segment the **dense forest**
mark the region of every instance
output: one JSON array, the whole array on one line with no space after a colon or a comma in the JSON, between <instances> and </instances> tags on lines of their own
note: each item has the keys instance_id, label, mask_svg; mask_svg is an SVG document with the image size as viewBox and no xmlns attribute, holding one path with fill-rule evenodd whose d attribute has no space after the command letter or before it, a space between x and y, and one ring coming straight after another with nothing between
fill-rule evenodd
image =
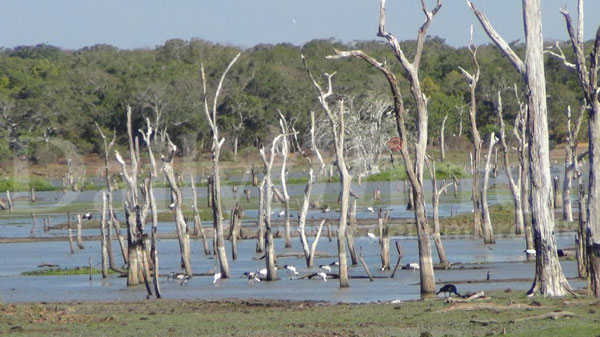
<instances>
[{"instance_id":1,"label":"dense forest","mask_svg":"<svg viewBox=\"0 0 600 337\"><path fill-rule=\"evenodd\" d=\"M210 88L215 88L218 78L231 59L241 50L242 55L227 77L218 107L220 127L229 144L233 132L238 132L241 148L253 146L258 142L267 141L278 126L278 109L302 132L306 133L310 110L319 111L314 90L303 66L300 55L304 54L315 74L338 71L334 79L335 94L358 101L377 95L384 97L390 93L385 79L373 68L358 60L328 60L324 57L333 53L334 49L360 49L391 65L395 72L402 75L402 70L389 47L378 41L359 41L345 44L335 40L314 40L300 47L289 44L260 45L244 50L200 40L188 41L173 39L154 49L121 50L108 45L97 45L73 51L47 45L25 46L0 50L0 158L9 158L15 155L37 162L52 159L53 154L45 144L55 139L66 140L76 145L78 153L89 154L104 151L95 122L110 135L115 129L118 144L126 144L125 121L125 106L131 105L134 112L134 130L140 128L148 116L155 128L167 131L184 155L196 153L193 149L206 150L210 143L210 130L204 118L201 73L201 63L205 68ZM446 128L447 135L457 134L461 118L465 135L469 136L468 111L469 95L468 86L458 69L459 65L470 71L473 67L468 49L448 46L442 38L428 36L419 73L426 93L429 97L429 122L431 142L436 142L442 118L448 113ZM505 119L510 127L517 112L514 84L523 100L523 84L519 76L494 45L481 45L477 54L481 67L481 79L478 89L478 124L483 136L497 128L495 109L498 89L503 93ZM564 141L566 124L565 109L570 103L576 111L582 94L574 73L564 68L561 62L548 56L546 62L550 136L553 146ZM411 107L408 91L408 82L399 76L407 105ZM415 47L415 41L403 41L402 46L409 56ZM523 54L523 46L518 41L510 44L519 54ZM567 57L571 56L570 47L564 46Z\"/></svg>"}]
</instances>

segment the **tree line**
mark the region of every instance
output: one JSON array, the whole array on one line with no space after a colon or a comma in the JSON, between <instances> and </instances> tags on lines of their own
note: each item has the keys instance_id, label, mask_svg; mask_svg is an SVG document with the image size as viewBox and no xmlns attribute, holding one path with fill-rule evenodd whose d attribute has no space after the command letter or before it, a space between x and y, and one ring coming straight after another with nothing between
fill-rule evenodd
<instances>
[{"instance_id":1,"label":"tree line","mask_svg":"<svg viewBox=\"0 0 600 337\"><path fill-rule=\"evenodd\" d=\"M351 96L357 105L378 93L387 92L387 83L371 66L354 59L335 61L324 58L335 50L360 49L379 60L394 60L394 53L381 41L359 41L344 43L333 39L312 41L302 46L288 44L258 45L246 50L195 39L188 41L173 39L153 49L122 50L108 45L96 45L76 50L64 50L50 45L24 46L0 50L0 153L0 158L9 158L15 155L39 162L54 161L61 157L59 150L47 151L54 137L74 143L80 154L104 153L95 123L106 131L116 130L118 147L127 145L126 128L122 115L127 105L133 108L133 130L143 128L148 117L155 130L167 132L180 150L178 155L191 155L210 150L211 130L202 117L202 89L200 65L204 64L207 79L214 81L236 54L242 52L239 60L227 78L217 110L220 129L227 139L223 149L227 152L267 142L278 127L279 111L294 124L294 128L303 135L307 135L310 124L310 111L320 109L312 97L313 90L305 75L300 54L311 60L311 66L315 74L337 71L335 94L344 97ZM426 36L419 71L423 91L429 98L429 134L438 134L444 116L449 115L445 124L447 135L464 134L471 137L468 117L470 90L458 67L472 69L472 63L469 49L449 46L442 38ZM494 45L481 45L478 54L482 76L476 91L478 105L477 122L484 139L491 131L498 131L496 115L496 96L498 91L512 92L515 83L524 94L522 78L512 70L511 65ZM567 136L565 110L567 105L577 106L583 97L576 74L563 66L561 60L553 57L545 57L547 83L550 139L552 145L564 142ZM519 111L517 98L507 94L504 103L505 119L514 119ZM413 57L417 47L416 39L399 42L408 57ZM525 44L516 41L509 44L519 56L524 55ZM399 87L404 92L410 91L410 84L406 77L398 76ZM396 74L406 73L397 62L390 62L389 67ZM414 99L405 97L407 111L417 111ZM567 59L574 56L567 43L563 47ZM306 143L309 137L300 137L300 143ZM209 87L216 87L216 83L209 83ZM437 142L435 136L428 142Z\"/></svg>"}]
</instances>

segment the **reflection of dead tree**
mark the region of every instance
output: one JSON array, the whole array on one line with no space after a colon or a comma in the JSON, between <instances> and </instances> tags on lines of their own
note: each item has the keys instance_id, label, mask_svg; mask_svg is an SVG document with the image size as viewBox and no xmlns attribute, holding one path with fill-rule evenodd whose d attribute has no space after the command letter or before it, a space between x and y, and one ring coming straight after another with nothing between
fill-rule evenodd
<instances>
[{"instance_id":1,"label":"reflection of dead tree","mask_svg":"<svg viewBox=\"0 0 600 337\"><path fill-rule=\"evenodd\" d=\"M203 65L201 65L201 70L203 87L204 107L205 116L212 132L212 160L213 164L212 171L212 200L213 228L216 239L216 252L220 268L221 278L229 278L230 274L228 262L224 244L224 239L222 219L223 217L221 197L219 159L221 148L225 140L224 138L219 139L218 123L217 118L217 104L219 95L224 81L227 74L240 55L239 52L229 64L223 73L219 81L214 97L212 109L209 109L206 79Z\"/></svg>"},{"instance_id":2,"label":"reflection of dead tree","mask_svg":"<svg viewBox=\"0 0 600 337\"><path fill-rule=\"evenodd\" d=\"M400 149L405 165L408 177L411 183L414 200L416 227L417 225L420 272L420 290L422 294L435 294L435 281L429 237L429 227L426 214L423 184L423 176L424 162L426 154L428 121L427 98L422 90L418 74L427 30L434 17L441 8L441 0L438 0L436 6L432 11L428 11L423 1L422 10L426 17L424 24L419 28L416 45L416 49L412 63L407 57L395 36L385 30L385 0L381 0L381 4L378 35L385 38L390 45L406 73L410 84L410 89L416 105L416 119L417 141L415 145L415 164L409 154L408 132L404 119L407 114L396 76L385 63L381 63L363 52L358 50L350 51L337 51L335 55L328 58L356 57L363 60L383 73L386 78L391 89L398 132L405 145Z\"/></svg>"},{"instance_id":3,"label":"reflection of dead tree","mask_svg":"<svg viewBox=\"0 0 600 337\"><path fill-rule=\"evenodd\" d=\"M323 110L325 111L333 137L336 156L336 163L339 171L341 190L341 196L340 215L337 233L337 239L340 277L339 278L340 288L349 287L346 256L346 231L350 192L351 181L352 177L349 173L345 161L344 148L345 133L344 112L344 100L338 101L338 112L337 116L334 115L327 100L333 93L331 79L336 74L326 74L328 83L327 88L325 92L313 76L303 55L302 56L303 62L309 77L318 93L318 100Z\"/></svg>"}]
</instances>

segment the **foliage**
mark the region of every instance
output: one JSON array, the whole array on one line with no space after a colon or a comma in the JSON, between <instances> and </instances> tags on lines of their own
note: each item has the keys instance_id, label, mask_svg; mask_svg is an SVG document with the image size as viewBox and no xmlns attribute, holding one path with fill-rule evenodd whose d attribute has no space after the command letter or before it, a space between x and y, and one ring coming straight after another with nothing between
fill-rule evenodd
<instances>
[{"instance_id":1,"label":"foliage","mask_svg":"<svg viewBox=\"0 0 600 337\"><path fill-rule=\"evenodd\" d=\"M67 268L50 268L42 269L31 271L23 272L22 275L31 276L50 276L73 275L90 275L90 268L86 266L81 267ZM92 274L100 274L101 270L92 267ZM114 271L110 270L109 269L108 273L113 275Z\"/></svg>"},{"instance_id":2,"label":"foliage","mask_svg":"<svg viewBox=\"0 0 600 337\"><path fill-rule=\"evenodd\" d=\"M5 191L9 190L14 192L15 191L28 191L32 189L30 188L35 188L36 191L49 191L56 190L59 188L54 186L46 179L41 177L35 176L30 176L29 181L21 178L7 178L9 177L0 178L0 191Z\"/></svg>"}]
</instances>

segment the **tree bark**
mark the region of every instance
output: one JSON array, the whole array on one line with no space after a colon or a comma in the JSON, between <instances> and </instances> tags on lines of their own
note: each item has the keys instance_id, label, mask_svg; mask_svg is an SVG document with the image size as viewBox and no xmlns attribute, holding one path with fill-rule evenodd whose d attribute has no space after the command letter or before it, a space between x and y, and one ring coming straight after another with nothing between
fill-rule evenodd
<instances>
[{"instance_id":1,"label":"tree bark","mask_svg":"<svg viewBox=\"0 0 600 337\"><path fill-rule=\"evenodd\" d=\"M356 250L354 240L354 234L356 230L356 206L357 202L355 197L351 204L346 236L347 238L348 248L350 252L352 265L354 266L358 264L358 262L356 254Z\"/></svg>"},{"instance_id":2,"label":"tree bark","mask_svg":"<svg viewBox=\"0 0 600 337\"><path fill-rule=\"evenodd\" d=\"M106 229L107 225L106 221L107 205L107 196L106 191L102 193L103 198L103 202L101 218L101 229L100 234L101 238L100 243L101 241L101 256L102 274L102 278L107 278L108 274L108 253L107 242Z\"/></svg>"},{"instance_id":3,"label":"tree bark","mask_svg":"<svg viewBox=\"0 0 600 337\"><path fill-rule=\"evenodd\" d=\"M72 254L74 254L74 247L72 235L72 230L70 213L67 213L67 220L68 236L69 240L70 252Z\"/></svg>"},{"instance_id":4,"label":"tree bark","mask_svg":"<svg viewBox=\"0 0 600 337\"><path fill-rule=\"evenodd\" d=\"M193 203L192 208L193 206L194 220L194 227L196 228L197 234L201 237L203 244L204 255L210 255L211 253L208 244L207 238L204 232L200 216L198 210L197 200L197 196L194 178L193 174L190 174L191 188L192 189Z\"/></svg>"},{"instance_id":5,"label":"tree bark","mask_svg":"<svg viewBox=\"0 0 600 337\"><path fill-rule=\"evenodd\" d=\"M434 161L430 161L429 166L429 171L432 183L432 198L433 220L434 230L433 237L439 260L439 265L445 268L450 265L444 248L441 239L441 231L439 219L439 196L453 183L449 183L445 185L439 190L437 184L437 179L435 174L436 170Z\"/></svg>"},{"instance_id":6,"label":"tree bark","mask_svg":"<svg viewBox=\"0 0 600 337\"><path fill-rule=\"evenodd\" d=\"M448 115L446 114L443 119L440 130L440 161L442 161L442 163L445 159L445 135L444 131L445 129L445 125Z\"/></svg>"},{"instance_id":7,"label":"tree bark","mask_svg":"<svg viewBox=\"0 0 600 337\"><path fill-rule=\"evenodd\" d=\"M81 214L78 214L77 217L77 244L79 249L83 249L86 247L84 247L81 233L82 227L82 219Z\"/></svg>"},{"instance_id":8,"label":"tree bark","mask_svg":"<svg viewBox=\"0 0 600 337\"><path fill-rule=\"evenodd\" d=\"M289 203L290 199L287 188L286 179L286 167L287 159L289 151L288 140L288 134L289 132L286 120L281 112L279 112L280 116L280 123L282 131L283 136L281 142L281 151L282 161L280 173L280 177L282 186L283 200L285 212L285 248L292 248L291 234L290 219L290 207Z\"/></svg>"},{"instance_id":9,"label":"tree bark","mask_svg":"<svg viewBox=\"0 0 600 337\"><path fill-rule=\"evenodd\" d=\"M562 200L560 188L560 180L558 176L553 177L553 194L554 208L561 208L562 206Z\"/></svg>"}]
</instances>

